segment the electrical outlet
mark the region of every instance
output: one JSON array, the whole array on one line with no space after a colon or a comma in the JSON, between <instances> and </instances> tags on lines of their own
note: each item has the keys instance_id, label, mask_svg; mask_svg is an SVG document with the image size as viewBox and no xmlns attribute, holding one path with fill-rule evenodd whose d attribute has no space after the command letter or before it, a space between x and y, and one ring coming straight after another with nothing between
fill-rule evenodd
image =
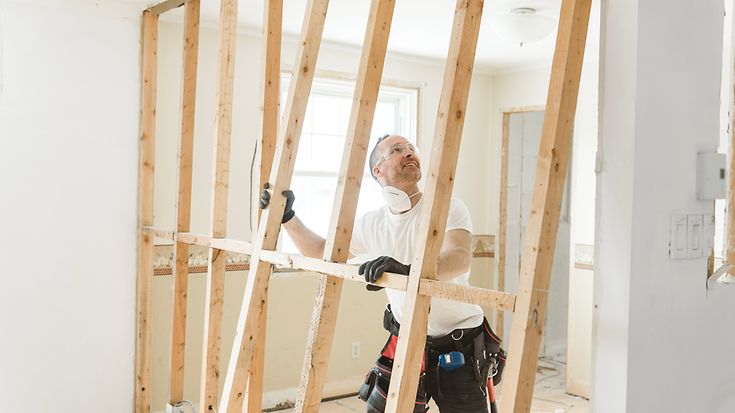
<instances>
[{"instance_id":1,"label":"electrical outlet","mask_svg":"<svg viewBox=\"0 0 735 413\"><path fill-rule=\"evenodd\" d=\"M352 342L351 349L351 355L352 359L354 359L359 358L360 354L360 342L358 341L354 341L356 342Z\"/></svg>"}]
</instances>

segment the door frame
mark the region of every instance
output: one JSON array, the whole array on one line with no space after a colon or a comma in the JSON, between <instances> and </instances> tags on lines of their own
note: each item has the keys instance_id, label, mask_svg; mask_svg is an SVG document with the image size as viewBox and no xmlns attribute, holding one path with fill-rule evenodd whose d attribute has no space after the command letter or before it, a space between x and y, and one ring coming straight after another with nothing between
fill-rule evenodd
<instances>
[{"instance_id":1,"label":"door frame","mask_svg":"<svg viewBox=\"0 0 735 413\"><path fill-rule=\"evenodd\" d=\"M498 238L497 254L498 258L497 281L497 290L501 291L505 291L506 272L505 273L506 259L507 221L507 192L508 170L508 153L509 123L511 114L545 111L546 105L530 106L514 107L502 110L501 151L500 195L499 215ZM500 311L496 311L496 332L501 339L504 335L504 314Z\"/></svg>"}]
</instances>

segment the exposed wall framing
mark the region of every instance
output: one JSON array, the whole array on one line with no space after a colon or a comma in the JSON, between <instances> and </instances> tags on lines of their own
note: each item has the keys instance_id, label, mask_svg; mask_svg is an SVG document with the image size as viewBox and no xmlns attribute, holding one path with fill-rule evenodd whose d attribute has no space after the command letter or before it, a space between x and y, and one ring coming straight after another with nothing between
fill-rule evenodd
<instances>
[{"instance_id":1,"label":"exposed wall framing","mask_svg":"<svg viewBox=\"0 0 735 413\"><path fill-rule=\"evenodd\" d=\"M217 116L210 230L207 236L189 233L191 190L191 153L196 74L199 0L169 0L143 12L139 225L139 264L138 268L135 413L150 413L151 285L153 274L153 238L163 238L175 243L175 306L185 306L186 277L190 270L185 252L190 244L210 247L207 286L200 411L228 412L259 411L263 369L262 361L268 285L274 264L323 274L315 305L296 411L318 411L333 334L327 327L336 316L343 280L365 283L356 266L346 264L359 189L393 13L394 0L373 0L362 54L338 188L324 259L315 259L275 251L285 199L280 193L290 186L306 105L310 92L327 9L328 0L309 0L282 123L277 127L278 78L282 0L270 0L266 9L263 138L261 145L261 185L268 175L273 193L270 206L263 212L252 242L225 238L232 105L237 0L222 0L221 17ZM529 412L559 214L571 146L571 128L574 117L591 0L563 0L530 218L521 263L522 272L519 295L438 282L433 264L442 244L459 150L484 0L458 0L434 135L425 196L429 200L422 214L417 254L409 277L387 273L376 285L407 291L406 319L401 330L386 412L412 411L425 339L430 297L440 297L517 313L512 330L501 411L506 412ZM179 147L179 192L176 231L153 228L153 186L156 76L156 37L158 14L185 4L187 8L181 139ZM222 395L217 394L220 331L225 256L227 251L251 254L249 274ZM181 398L185 313L182 307L174 313L174 336L172 343L170 402Z\"/></svg>"}]
</instances>

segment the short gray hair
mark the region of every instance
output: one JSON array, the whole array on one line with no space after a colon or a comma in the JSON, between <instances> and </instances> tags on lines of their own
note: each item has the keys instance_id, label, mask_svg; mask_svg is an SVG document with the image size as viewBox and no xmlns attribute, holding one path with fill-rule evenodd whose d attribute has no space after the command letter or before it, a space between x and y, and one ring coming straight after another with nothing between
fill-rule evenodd
<instances>
[{"instance_id":1,"label":"short gray hair","mask_svg":"<svg viewBox=\"0 0 735 413\"><path fill-rule=\"evenodd\" d=\"M374 173L373 170L375 166L379 160L379 156L377 148L382 141L391 136L391 134L385 134L379 137L370 154L369 160L370 174L377 182L377 178Z\"/></svg>"}]
</instances>

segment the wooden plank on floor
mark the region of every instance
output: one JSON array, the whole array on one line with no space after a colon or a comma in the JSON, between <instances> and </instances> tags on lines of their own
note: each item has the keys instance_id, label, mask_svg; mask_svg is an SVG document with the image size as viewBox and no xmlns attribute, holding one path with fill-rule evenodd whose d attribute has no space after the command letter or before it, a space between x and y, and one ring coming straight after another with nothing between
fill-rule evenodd
<instances>
[{"instance_id":1,"label":"wooden plank on floor","mask_svg":"<svg viewBox=\"0 0 735 413\"><path fill-rule=\"evenodd\" d=\"M152 315L153 244L153 236L142 229L153 225L155 141L157 70L157 34L158 16L150 11L144 11L142 17L142 26L141 33L142 45L141 64L142 68L141 103L141 118L139 152L139 171L138 218L139 222L138 241L138 263L136 289L136 322L135 389L134 401L136 413L150 413L150 387Z\"/></svg>"},{"instance_id":2,"label":"wooden plank on floor","mask_svg":"<svg viewBox=\"0 0 735 413\"><path fill-rule=\"evenodd\" d=\"M178 163L177 233L190 231L191 207L193 150L195 118L196 89L199 35L200 0L187 0L185 8L183 65L182 108ZM174 281L173 292L173 313L170 361L169 388L169 403L173 405L184 398L184 367L186 324L186 317L189 264L189 243L176 242L174 247L173 266Z\"/></svg>"},{"instance_id":3,"label":"wooden plank on floor","mask_svg":"<svg viewBox=\"0 0 735 413\"><path fill-rule=\"evenodd\" d=\"M290 187L304 117L312 83L327 10L328 0L310 0L307 5L292 78L285 109L285 114L282 125L279 129L281 136L278 140L271 175L269 180L272 184L272 194L269 207L263 212L251 256L251 268L248 277L232 351L228 366L219 412L238 413L242 410L244 389L251 365L256 340L259 333L259 316L265 302L269 280L272 270L271 264L260 260L259 256L262 249L274 251L280 231L285 202L282 192Z\"/></svg>"},{"instance_id":4,"label":"wooden plank on floor","mask_svg":"<svg viewBox=\"0 0 735 413\"><path fill-rule=\"evenodd\" d=\"M349 257L349 249L372 126L382 75L395 2L391 0L372 0L361 57L343 154L329 229L323 256L324 260L343 264ZM312 323L307 342L295 412L319 412L333 339L343 283L343 278L328 275L322 275L312 315Z\"/></svg>"},{"instance_id":5,"label":"wooden plank on floor","mask_svg":"<svg viewBox=\"0 0 735 413\"><path fill-rule=\"evenodd\" d=\"M264 9L264 47L263 70L264 79L263 86L263 105L262 132L260 146L260 156L259 185L256 194L260 194L271 172L277 139L279 114L280 88L280 72L282 29L283 0L268 0ZM245 404L247 412L260 412L262 408L263 383L267 317L268 297L266 293L258 323L259 334L255 346L253 360L248 379ZM257 210L256 228L259 224L262 210Z\"/></svg>"},{"instance_id":6,"label":"wooden plank on floor","mask_svg":"<svg viewBox=\"0 0 735 413\"><path fill-rule=\"evenodd\" d=\"M404 319L401 326L385 411L392 413L413 411L426 338L429 306L432 297L418 294L421 278L436 279L436 264L444 237L466 109L483 6L483 0L458 0L456 8L442 90L437 117L425 193L424 205L421 214L415 257L411 267L404 305Z\"/></svg>"},{"instance_id":7,"label":"wooden plank on floor","mask_svg":"<svg viewBox=\"0 0 735 413\"><path fill-rule=\"evenodd\" d=\"M234 84L235 50L237 22L237 0L221 0L217 92L218 109L216 117L212 195L210 206L211 210L210 238L225 238L226 230L227 205L232 117L233 88ZM205 310L205 321L203 343L202 375L199 412L218 412L218 396L220 369L220 355L221 325L224 294L224 280L226 257L225 251L212 247L209 253L209 261L210 265L206 281Z\"/></svg>"},{"instance_id":8,"label":"wooden plank on floor","mask_svg":"<svg viewBox=\"0 0 735 413\"><path fill-rule=\"evenodd\" d=\"M500 291L505 291L506 264L507 222L507 197L508 175L509 128L510 113L505 112L502 116L502 141L500 187L499 224L498 247L498 270L497 289ZM503 338L504 330L504 323L505 315L501 312L497 310L496 314L495 333L501 338Z\"/></svg>"},{"instance_id":9,"label":"wooden plank on floor","mask_svg":"<svg viewBox=\"0 0 735 413\"><path fill-rule=\"evenodd\" d=\"M561 8L558 33L547 99L546 110L540 145L536 176L521 261L521 273L515 314L511 330L508 362L504 371L504 385L501 412L530 412L539 347L543 325L546 316L548 291L557 234L559 215L566 179L571 148L571 141L591 4L591 0L563 0Z\"/></svg>"}]
</instances>

